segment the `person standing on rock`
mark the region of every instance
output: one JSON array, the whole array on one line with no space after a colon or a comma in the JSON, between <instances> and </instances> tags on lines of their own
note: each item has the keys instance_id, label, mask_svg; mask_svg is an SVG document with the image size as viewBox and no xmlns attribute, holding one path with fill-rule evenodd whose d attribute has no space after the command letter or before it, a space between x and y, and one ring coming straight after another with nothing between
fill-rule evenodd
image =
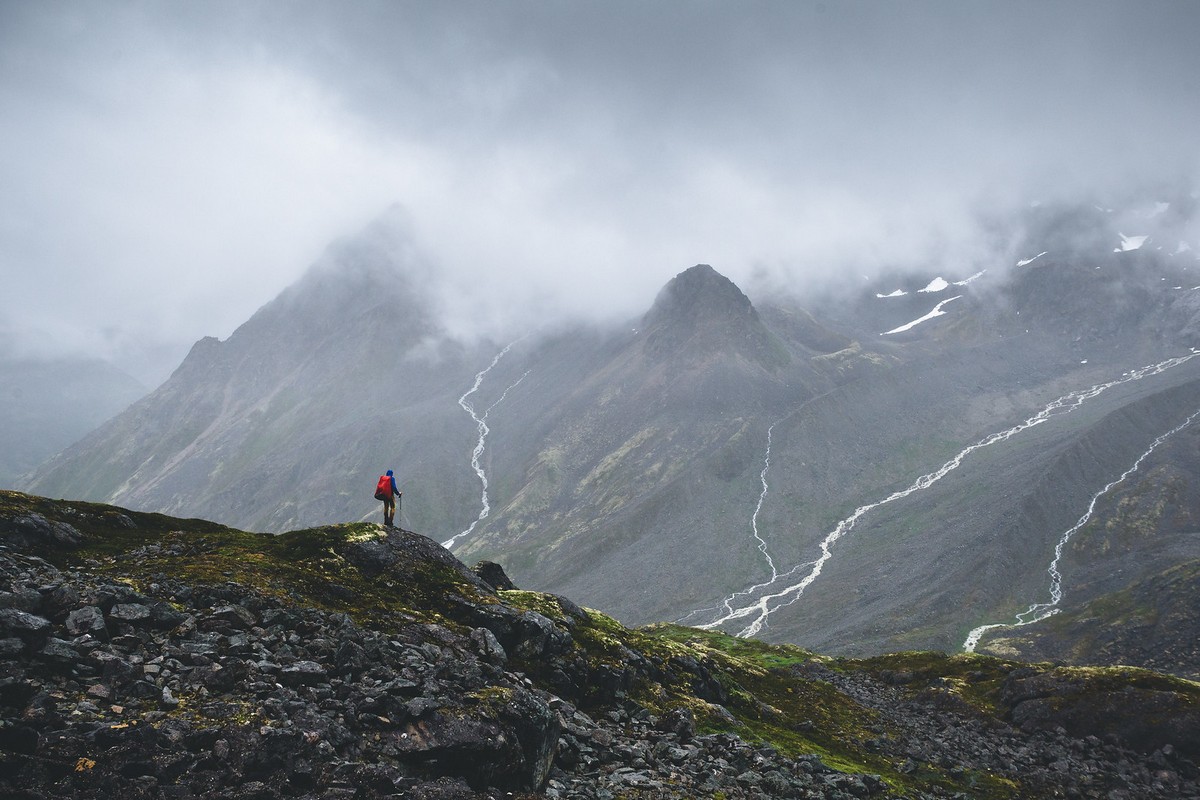
<instances>
[{"instance_id":1,"label":"person standing on rock","mask_svg":"<svg viewBox=\"0 0 1200 800\"><path fill-rule=\"evenodd\" d=\"M375 498L384 502L384 512L385 526L392 527L394 521L396 506L394 498L402 496L402 492L398 490L392 468L388 469L385 475L380 476L375 494Z\"/></svg>"}]
</instances>

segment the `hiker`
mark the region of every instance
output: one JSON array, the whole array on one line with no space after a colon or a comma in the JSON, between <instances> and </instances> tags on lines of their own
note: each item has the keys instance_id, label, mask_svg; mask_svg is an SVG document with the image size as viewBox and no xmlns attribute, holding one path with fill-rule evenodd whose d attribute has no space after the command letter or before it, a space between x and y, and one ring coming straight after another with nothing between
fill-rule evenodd
<instances>
[{"instance_id":1,"label":"hiker","mask_svg":"<svg viewBox=\"0 0 1200 800\"><path fill-rule=\"evenodd\" d=\"M395 497L400 497L403 493L398 490L392 468L388 469L385 475L380 476L375 494L375 498L384 502L384 509L385 526L392 528L396 509Z\"/></svg>"}]
</instances>

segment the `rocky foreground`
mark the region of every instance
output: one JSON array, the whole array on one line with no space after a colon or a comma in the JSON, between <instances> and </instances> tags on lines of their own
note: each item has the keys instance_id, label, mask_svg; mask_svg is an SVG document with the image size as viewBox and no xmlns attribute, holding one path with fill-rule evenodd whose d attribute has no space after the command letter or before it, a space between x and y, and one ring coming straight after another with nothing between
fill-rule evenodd
<instances>
[{"instance_id":1,"label":"rocky foreground","mask_svg":"<svg viewBox=\"0 0 1200 800\"><path fill-rule=\"evenodd\" d=\"M1200 798L1200 685L1143 670L1026 665L983 656L910 653L852 662L673 625L631 630L562 597L514 590L495 564L470 570L425 536L368 525L335 526L268 537L209 524L0 491L0 796L16 798L501 798L761 798Z\"/></svg>"}]
</instances>

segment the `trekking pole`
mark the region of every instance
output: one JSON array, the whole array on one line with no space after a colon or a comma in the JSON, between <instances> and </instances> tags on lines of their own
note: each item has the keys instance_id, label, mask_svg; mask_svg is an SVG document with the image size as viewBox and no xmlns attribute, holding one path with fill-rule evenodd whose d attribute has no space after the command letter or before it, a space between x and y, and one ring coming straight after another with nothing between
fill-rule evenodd
<instances>
[{"instance_id":1,"label":"trekking pole","mask_svg":"<svg viewBox=\"0 0 1200 800\"><path fill-rule=\"evenodd\" d=\"M400 529L403 530L402 500L402 491L397 497L397 516L400 520Z\"/></svg>"}]
</instances>

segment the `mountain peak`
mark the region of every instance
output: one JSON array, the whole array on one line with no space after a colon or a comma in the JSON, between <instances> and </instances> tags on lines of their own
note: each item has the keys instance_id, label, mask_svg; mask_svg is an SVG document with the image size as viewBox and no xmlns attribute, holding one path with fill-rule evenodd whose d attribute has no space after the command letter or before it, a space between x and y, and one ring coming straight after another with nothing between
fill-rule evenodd
<instances>
[{"instance_id":1,"label":"mountain peak","mask_svg":"<svg viewBox=\"0 0 1200 800\"><path fill-rule=\"evenodd\" d=\"M714 317L720 319L757 318L757 314L748 298L734 283L707 264L698 264L675 276L660 292L644 321L646 325L676 322L695 322L702 319Z\"/></svg>"},{"instance_id":2,"label":"mountain peak","mask_svg":"<svg viewBox=\"0 0 1200 800\"><path fill-rule=\"evenodd\" d=\"M750 300L734 283L707 264L698 264L676 275L659 293L652 307L642 320L647 334L645 348L653 357L706 357L715 352L738 352L765 365L777 366L777 359L768 343L770 338Z\"/></svg>"}]
</instances>

